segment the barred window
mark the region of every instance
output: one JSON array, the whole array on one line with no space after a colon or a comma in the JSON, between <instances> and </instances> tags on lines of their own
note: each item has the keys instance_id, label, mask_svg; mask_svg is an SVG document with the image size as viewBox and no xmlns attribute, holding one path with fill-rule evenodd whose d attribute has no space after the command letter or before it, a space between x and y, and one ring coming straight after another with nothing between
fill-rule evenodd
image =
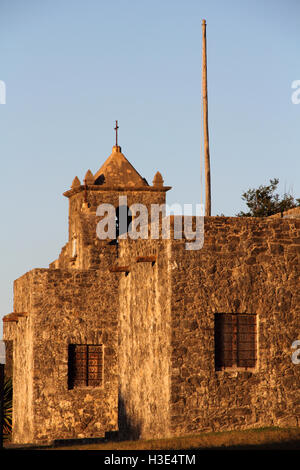
<instances>
[{"instance_id":1,"label":"barred window","mask_svg":"<svg viewBox=\"0 0 300 470\"><path fill-rule=\"evenodd\" d=\"M254 368L256 364L256 315L250 314L215 314L215 366L216 370L233 367L248 368Z\"/></svg>"},{"instance_id":2,"label":"barred window","mask_svg":"<svg viewBox=\"0 0 300 470\"><path fill-rule=\"evenodd\" d=\"M81 386L88 386L97 387L102 385L103 375L103 345L84 345L70 344L68 350L68 388L70 389Z\"/></svg>"}]
</instances>

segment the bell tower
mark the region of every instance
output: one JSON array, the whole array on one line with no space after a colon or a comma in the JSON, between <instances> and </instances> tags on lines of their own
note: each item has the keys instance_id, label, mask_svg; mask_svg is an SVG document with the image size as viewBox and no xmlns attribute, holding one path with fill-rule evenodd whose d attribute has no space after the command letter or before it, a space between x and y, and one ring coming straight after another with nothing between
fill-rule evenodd
<instances>
[{"instance_id":1,"label":"bell tower","mask_svg":"<svg viewBox=\"0 0 300 470\"><path fill-rule=\"evenodd\" d=\"M156 172L152 186L148 184L147 180L141 176L124 155L121 148L118 144L118 122L116 121L115 131L116 135L116 141L109 156L97 172L93 174L90 169L87 171L82 184L77 176L73 180L71 188L63 194L69 199L69 240L58 261L60 266L77 268L82 269L96 268L111 262L111 259L117 256L116 245L112 239L99 240L96 233L96 228L99 218L96 214L97 209L100 204L112 204L118 214L120 197L126 196L128 209L133 204L137 203L146 205L149 215L151 204L165 204L166 193L171 187L165 186L161 173Z\"/></svg>"}]
</instances>

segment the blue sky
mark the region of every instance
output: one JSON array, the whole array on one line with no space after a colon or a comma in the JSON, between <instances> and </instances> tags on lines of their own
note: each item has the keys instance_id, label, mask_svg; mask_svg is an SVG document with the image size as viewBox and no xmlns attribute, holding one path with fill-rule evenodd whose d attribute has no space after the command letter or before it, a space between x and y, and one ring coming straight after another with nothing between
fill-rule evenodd
<instances>
[{"instance_id":1,"label":"blue sky","mask_svg":"<svg viewBox=\"0 0 300 470\"><path fill-rule=\"evenodd\" d=\"M267 183L273 176L280 179L280 191L291 191L295 197L300 197L299 164L300 144L299 134L300 105L291 104L292 82L300 79L300 2L296 0L179 0L116 0L112 2L107 0L0 0L0 78L7 86L6 105L0 105L1 204L2 220L1 229L0 316L12 311L13 280L34 267L45 267L56 258L67 239L68 201L61 194L68 189L76 175L82 180L87 169L96 172L110 153L114 140L114 120L120 121L119 141L125 155L141 174L151 183L156 170L161 171L166 184L174 187L168 194L168 203L195 204L200 201L200 156L202 143L201 102L201 18L207 20L209 121L212 182L212 214L234 215L244 207L240 194L249 188Z\"/></svg>"}]
</instances>

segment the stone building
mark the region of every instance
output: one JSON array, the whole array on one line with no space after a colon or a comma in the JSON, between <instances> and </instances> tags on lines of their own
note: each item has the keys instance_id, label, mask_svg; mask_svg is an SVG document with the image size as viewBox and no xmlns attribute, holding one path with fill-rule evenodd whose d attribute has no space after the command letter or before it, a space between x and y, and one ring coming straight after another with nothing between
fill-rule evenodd
<instances>
[{"instance_id":1,"label":"stone building","mask_svg":"<svg viewBox=\"0 0 300 470\"><path fill-rule=\"evenodd\" d=\"M127 208L139 202L149 209L152 204L164 204L169 187L165 186L160 173L156 173L152 186L134 169L116 145L108 159L95 175L88 171L82 184L75 178L70 189L63 194L69 199L69 238L58 259L49 265L49 269L34 269L14 282L14 312L4 317L4 337L11 355L13 382L13 443L41 443L61 439L103 437L107 432L118 431L124 436L145 438L175 436L201 432L267 426L300 426L300 365L293 365L291 344L300 336L299 267L300 219L297 213L284 217L264 218L204 217L204 246L198 250L187 250L185 237L174 237L176 217L169 217L171 238L145 239L120 238L100 239L95 232L101 217L95 213L100 204L111 204L120 210L119 196L127 196ZM118 214L117 210L116 235L120 234Z\"/></svg>"}]
</instances>

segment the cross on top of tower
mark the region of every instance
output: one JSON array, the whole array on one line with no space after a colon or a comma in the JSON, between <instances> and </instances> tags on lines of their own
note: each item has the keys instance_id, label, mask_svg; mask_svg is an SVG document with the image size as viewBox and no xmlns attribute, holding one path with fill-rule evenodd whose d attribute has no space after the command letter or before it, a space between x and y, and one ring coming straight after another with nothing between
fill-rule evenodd
<instances>
[{"instance_id":1,"label":"cross on top of tower","mask_svg":"<svg viewBox=\"0 0 300 470\"><path fill-rule=\"evenodd\" d=\"M118 122L116 119L116 125L114 129L116 133L116 146L118 146L118 133L119 125L118 127Z\"/></svg>"}]
</instances>

